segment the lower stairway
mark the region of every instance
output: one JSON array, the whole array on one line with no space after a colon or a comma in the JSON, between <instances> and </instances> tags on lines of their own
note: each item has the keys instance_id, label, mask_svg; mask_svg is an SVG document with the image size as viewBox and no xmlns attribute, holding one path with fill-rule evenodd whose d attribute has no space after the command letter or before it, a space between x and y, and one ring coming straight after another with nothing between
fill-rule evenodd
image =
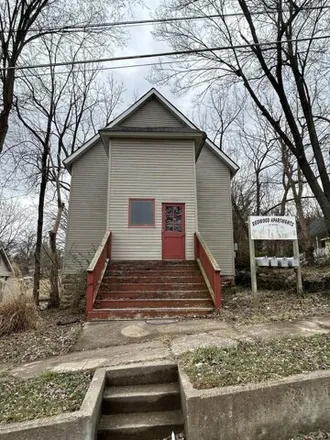
<instances>
[{"instance_id":1,"label":"lower stairway","mask_svg":"<svg viewBox=\"0 0 330 440\"><path fill-rule=\"evenodd\" d=\"M180 388L178 381L178 373L176 364L153 365L136 367L132 366L118 369L108 373L102 404L102 412L97 435L97 440L160 440L170 437L172 431L176 433L183 433L183 418L181 410Z\"/></svg>"},{"instance_id":2,"label":"lower stairway","mask_svg":"<svg viewBox=\"0 0 330 440\"><path fill-rule=\"evenodd\" d=\"M205 316L214 311L212 299L197 262L193 261L111 261L107 267L97 294L91 315L91 319L142 319Z\"/></svg>"}]
</instances>

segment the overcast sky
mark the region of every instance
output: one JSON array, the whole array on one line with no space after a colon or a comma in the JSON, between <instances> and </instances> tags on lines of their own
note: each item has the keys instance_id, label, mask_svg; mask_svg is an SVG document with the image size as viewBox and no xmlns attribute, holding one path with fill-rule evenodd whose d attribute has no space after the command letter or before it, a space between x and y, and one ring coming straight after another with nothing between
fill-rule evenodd
<instances>
[{"instance_id":1,"label":"overcast sky","mask_svg":"<svg viewBox=\"0 0 330 440\"><path fill-rule=\"evenodd\" d=\"M124 69L114 70L114 75L119 81L123 81L126 91L124 96L125 106L131 105L137 96L138 98L147 92L151 87L155 87L159 91L169 100L181 110L185 115L190 116L191 102L191 94L178 97L171 93L170 86L157 85L150 83L147 78L151 71L151 67L135 67ZM129 28L129 41L127 45L124 49L116 50L114 55L118 56L160 52L171 50L167 43L156 40L152 33L153 26L138 26ZM140 6L135 8L133 20L154 18L154 14L161 0L144 0L145 5L144 9ZM153 59L125 61L116 65L125 64L138 64L156 62L157 58Z\"/></svg>"},{"instance_id":2,"label":"overcast sky","mask_svg":"<svg viewBox=\"0 0 330 440\"><path fill-rule=\"evenodd\" d=\"M156 88L181 111L188 117L191 117L192 93L178 97L171 93L170 86L160 86L151 83L146 79L151 72L151 66L120 69L111 71L118 82L123 82L125 90L123 98L123 106L117 110L120 113L148 91L152 87ZM137 55L145 53L152 53L172 50L165 42L157 41L152 33L153 26L136 26L128 28L129 37L126 48L119 48L113 52L113 56ZM154 18L154 14L161 0L143 0L146 7L138 6L133 9L133 15L130 19L134 20ZM108 67L124 65L128 65L156 62L158 58L151 58L153 59L125 61L116 63L103 63L101 67ZM14 188L10 186L6 188L9 197L14 196L20 197L22 193L26 197L26 189L19 186ZM28 198L22 199L22 203L30 204L33 200L33 204L37 205L37 197L30 194Z\"/></svg>"}]
</instances>

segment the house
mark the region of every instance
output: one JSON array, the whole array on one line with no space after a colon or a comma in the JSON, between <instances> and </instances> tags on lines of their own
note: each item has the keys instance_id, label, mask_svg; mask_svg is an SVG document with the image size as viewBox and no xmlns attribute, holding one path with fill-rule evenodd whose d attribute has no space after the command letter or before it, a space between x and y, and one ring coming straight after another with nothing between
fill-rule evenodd
<instances>
[{"instance_id":1,"label":"house","mask_svg":"<svg viewBox=\"0 0 330 440\"><path fill-rule=\"evenodd\" d=\"M1 301L5 292L8 282L9 279L14 276L14 271L11 264L9 259L4 249L5 248L0 248L0 301Z\"/></svg>"},{"instance_id":2,"label":"house","mask_svg":"<svg viewBox=\"0 0 330 440\"><path fill-rule=\"evenodd\" d=\"M0 278L4 280L5 280L10 277L14 276L14 271L10 262L9 258L6 253L4 248L0 248Z\"/></svg>"},{"instance_id":3,"label":"house","mask_svg":"<svg viewBox=\"0 0 330 440\"><path fill-rule=\"evenodd\" d=\"M222 282L234 279L234 252L231 195L231 179L238 170L238 166L183 114L154 88L153 88L63 162L72 176L63 276L67 279L82 270L88 270L87 309L89 318L126 317L148 317L204 314L213 309L213 304L220 307L220 275Z\"/></svg>"}]
</instances>

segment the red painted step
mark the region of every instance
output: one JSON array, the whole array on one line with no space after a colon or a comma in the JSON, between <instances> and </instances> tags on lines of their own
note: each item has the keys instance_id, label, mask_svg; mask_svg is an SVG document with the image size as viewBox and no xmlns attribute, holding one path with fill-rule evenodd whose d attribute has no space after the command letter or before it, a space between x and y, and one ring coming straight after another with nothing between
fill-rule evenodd
<instances>
[{"instance_id":1,"label":"red painted step","mask_svg":"<svg viewBox=\"0 0 330 440\"><path fill-rule=\"evenodd\" d=\"M213 302L198 265L195 261L177 261L173 262L159 261L128 261L120 262L116 261L109 264L99 289L93 310L89 315L89 319L145 319L190 316L205 316L213 311Z\"/></svg>"},{"instance_id":2,"label":"red painted step","mask_svg":"<svg viewBox=\"0 0 330 440\"><path fill-rule=\"evenodd\" d=\"M187 308L153 308L147 309L133 308L111 309L95 309L90 313L88 317L89 319L98 320L113 319L117 320L124 319L159 319L186 317L193 317L206 316L212 313L214 309L213 308L195 308L189 307Z\"/></svg>"},{"instance_id":3,"label":"red painted step","mask_svg":"<svg viewBox=\"0 0 330 440\"><path fill-rule=\"evenodd\" d=\"M112 276L147 276L151 275L156 276L165 276L163 277L170 276L174 277L177 276L184 276L182 277L189 276L198 275L197 268L177 269L170 269L172 268L165 269L157 268L153 270L149 269L132 269L129 268L125 269L115 269L106 271L105 277Z\"/></svg>"},{"instance_id":4,"label":"red painted step","mask_svg":"<svg viewBox=\"0 0 330 440\"><path fill-rule=\"evenodd\" d=\"M168 275L149 273L151 274L144 274L140 275L134 274L119 275L111 274L104 276L103 280L110 284L123 283L132 283L143 282L147 283L162 282L170 283L174 281L194 283L204 283L204 280L202 274L180 275L173 275L172 273Z\"/></svg>"},{"instance_id":5,"label":"red painted step","mask_svg":"<svg viewBox=\"0 0 330 440\"><path fill-rule=\"evenodd\" d=\"M207 307L212 308L213 306L212 300L208 298L183 298L179 299L165 298L135 299L129 298L118 299L111 297L103 299L97 300L95 304L95 308L100 309L119 309L124 307L131 308L139 308L143 309L148 308L168 308Z\"/></svg>"},{"instance_id":6,"label":"red painted step","mask_svg":"<svg viewBox=\"0 0 330 440\"><path fill-rule=\"evenodd\" d=\"M109 284L109 288L113 291L126 291L124 292L131 291L154 291L159 292L164 291L193 290L199 290L205 288L205 282L201 283L175 282L167 283L155 282L151 283L141 282L132 283L128 282L126 283Z\"/></svg>"},{"instance_id":7,"label":"red painted step","mask_svg":"<svg viewBox=\"0 0 330 440\"><path fill-rule=\"evenodd\" d=\"M199 298L203 297L209 299L210 295L209 291L205 287L205 290L185 291L163 291L159 292L151 291L146 292L144 291L135 291L123 292L125 291L116 292L103 288L102 291L98 295L98 299L114 298L119 299L137 299L168 298L174 299L185 298Z\"/></svg>"}]
</instances>

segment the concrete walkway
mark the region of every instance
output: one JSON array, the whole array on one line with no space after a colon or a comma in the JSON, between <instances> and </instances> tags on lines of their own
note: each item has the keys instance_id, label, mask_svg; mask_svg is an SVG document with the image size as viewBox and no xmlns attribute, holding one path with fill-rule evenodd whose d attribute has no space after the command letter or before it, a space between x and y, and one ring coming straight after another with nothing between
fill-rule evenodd
<instances>
[{"instance_id":1,"label":"concrete walkway","mask_svg":"<svg viewBox=\"0 0 330 440\"><path fill-rule=\"evenodd\" d=\"M292 322L280 322L241 326L232 325L210 319L200 320L166 321L115 321L96 323L87 323L75 349L80 350L64 355L19 366L14 368L6 367L2 368L2 372L6 372L18 377L30 377L48 371L58 372L86 370L100 367L167 359L174 359L183 353L198 347L211 345L222 346L234 346L241 340L270 339L297 336L305 336L330 332L330 315Z\"/></svg>"}]
</instances>

